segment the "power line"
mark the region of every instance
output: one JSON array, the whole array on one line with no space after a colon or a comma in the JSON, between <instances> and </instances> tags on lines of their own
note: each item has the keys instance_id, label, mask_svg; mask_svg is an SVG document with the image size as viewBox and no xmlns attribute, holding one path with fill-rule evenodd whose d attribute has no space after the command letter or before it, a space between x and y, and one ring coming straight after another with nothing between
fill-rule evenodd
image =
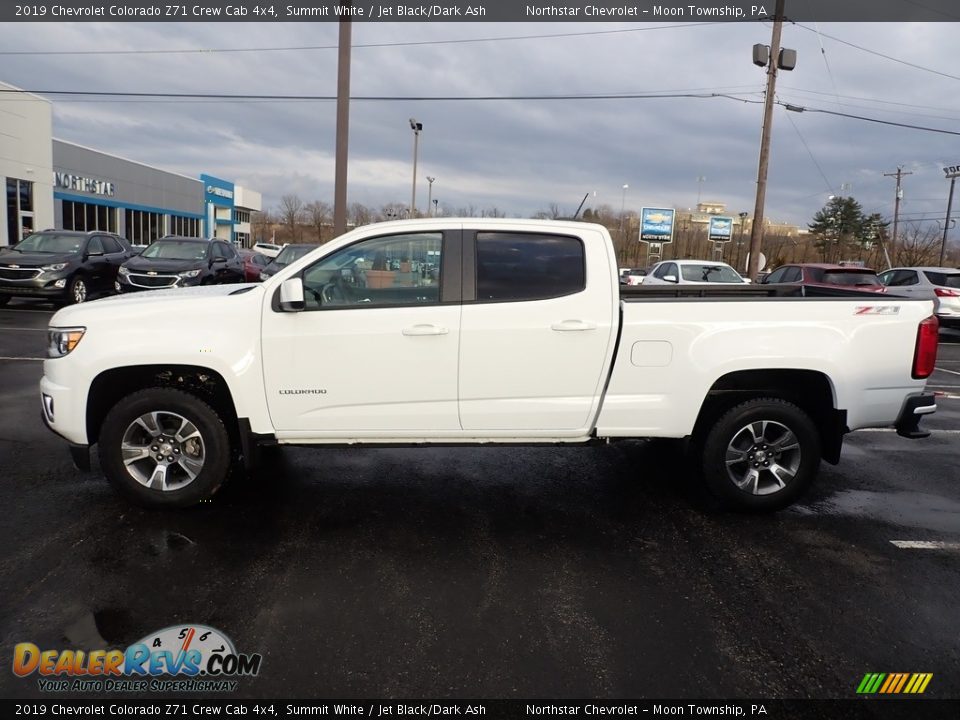
<instances>
[{"instance_id":1,"label":"power line","mask_svg":"<svg viewBox=\"0 0 960 720\"><path fill-rule=\"evenodd\" d=\"M799 106L781 101L775 101L780 105L784 106L789 110L797 112L809 112L826 114L880 124L904 128L950 135L960 136L960 131L954 131L943 129L902 123L835 111Z\"/></svg>"},{"instance_id":2,"label":"power line","mask_svg":"<svg viewBox=\"0 0 960 720\"><path fill-rule=\"evenodd\" d=\"M820 33L816 30L800 23L794 22L796 26L811 32L816 32L821 35L837 42L873 55L917 69L955 80L960 80L960 76L950 74L891 56L856 44L825 33Z\"/></svg>"},{"instance_id":3,"label":"power line","mask_svg":"<svg viewBox=\"0 0 960 720\"><path fill-rule=\"evenodd\" d=\"M825 183L828 190L833 194L833 187L813 153L790 113L787 113L786 115L797 134L804 147L807 151L812 161Z\"/></svg>"},{"instance_id":4,"label":"power line","mask_svg":"<svg viewBox=\"0 0 960 720\"><path fill-rule=\"evenodd\" d=\"M485 96L352 96L351 101L401 102L464 101L515 101L590 100L695 98L725 98L745 103L758 104L762 101L739 97L747 93L689 92L639 93L537 95ZM179 93L57 90L13 90L0 88L0 96L24 93L39 95L69 96L73 95L103 98L134 98L147 100L155 98L185 100L218 100L232 102L255 101L333 101L337 96L327 95L239 95L208 93Z\"/></svg>"},{"instance_id":5,"label":"power line","mask_svg":"<svg viewBox=\"0 0 960 720\"><path fill-rule=\"evenodd\" d=\"M960 113L960 109L954 108L947 108L924 105L853 95L841 95L836 96L848 100L857 100L871 103L889 105L910 108L936 111ZM812 90L787 86L782 86L781 89L793 92L834 98L835 94L822 91ZM942 117L940 116L927 115L931 117ZM941 118L944 119L957 119L955 118Z\"/></svg>"},{"instance_id":6,"label":"power line","mask_svg":"<svg viewBox=\"0 0 960 720\"><path fill-rule=\"evenodd\" d=\"M727 24L721 21L686 23L677 24L567 33L560 33L455 39L352 44L353 49L427 46L525 40L548 39L620 34ZM338 45L309 45L305 46L286 46L247 48L214 48L99 50L30 50L0 51L0 56L81 56L104 55L163 55L186 54L209 54L333 50L337 49Z\"/></svg>"}]
</instances>

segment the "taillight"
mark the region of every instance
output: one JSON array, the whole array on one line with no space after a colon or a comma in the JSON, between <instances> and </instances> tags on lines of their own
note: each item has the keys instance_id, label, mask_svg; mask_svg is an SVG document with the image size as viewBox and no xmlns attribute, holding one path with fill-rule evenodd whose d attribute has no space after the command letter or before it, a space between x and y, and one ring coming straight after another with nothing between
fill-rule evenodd
<instances>
[{"instance_id":1,"label":"taillight","mask_svg":"<svg viewBox=\"0 0 960 720\"><path fill-rule=\"evenodd\" d=\"M960 291L948 288L936 287L935 286L934 291L936 296L941 297L960 297Z\"/></svg>"},{"instance_id":2,"label":"taillight","mask_svg":"<svg viewBox=\"0 0 960 720\"><path fill-rule=\"evenodd\" d=\"M939 322L935 316L930 316L919 323L912 372L913 379L924 379L930 376L934 370L937 355Z\"/></svg>"}]
</instances>

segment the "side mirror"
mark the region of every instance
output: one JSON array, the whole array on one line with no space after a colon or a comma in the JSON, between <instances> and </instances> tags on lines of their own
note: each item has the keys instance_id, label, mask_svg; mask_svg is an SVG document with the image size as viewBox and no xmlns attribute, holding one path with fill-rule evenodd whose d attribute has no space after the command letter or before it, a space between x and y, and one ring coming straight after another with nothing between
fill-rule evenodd
<instances>
[{"instance_id":1,"label":"side mirror","mask_svg":"<svg viewBox=\"0 0 960 720\"><path fill-rule=\"evenodd\" d=\"M280 289L280 309L285 312L297 312L302 311L305 307L304 292L302 278L298 277L293 277L282 282Z\"/></svg>"},{"instance_id":2,"label":"side mirror","mask_svg":"<svg viewBox=\"0 0 960 720\"><path fill-rule=\"evenodd\" d=\"M666 275L662 278L663 280L669 282L675 283L679 282L677 276L670 274L671 275Z\"/></svg>"}]
</instances>

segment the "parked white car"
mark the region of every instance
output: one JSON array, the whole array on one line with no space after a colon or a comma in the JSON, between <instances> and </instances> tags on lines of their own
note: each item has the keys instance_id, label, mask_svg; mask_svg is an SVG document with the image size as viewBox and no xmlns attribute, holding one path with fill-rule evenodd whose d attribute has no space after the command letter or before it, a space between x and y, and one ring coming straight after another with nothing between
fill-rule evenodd
<instances>
[{"instance_id":1,"label":"parked white car","mask_svg":"<svg viewBox=\"0 0 960 720\"><path fill-rule=\"evenodd\" d=\"M890 293L916 298L930 299L934 300L934 309L941 327L960 328L960 270L952 268L938 267L898 267L884 272L879 275L881 282L888 287Z\"/></svg>"},{"instance_id":2,"label":"parked white car","mask_svg":"<svg viewBox=\"0 0 960 720\"><path fill-rule=\"evenodd\" d=\"M715 283L742 284L750 281L741 277L734 268L723 262L700 260L668 260L656 263L643 281L643 285L672 284L688 285L692 284Z\"/></svg>"}]
</instances>

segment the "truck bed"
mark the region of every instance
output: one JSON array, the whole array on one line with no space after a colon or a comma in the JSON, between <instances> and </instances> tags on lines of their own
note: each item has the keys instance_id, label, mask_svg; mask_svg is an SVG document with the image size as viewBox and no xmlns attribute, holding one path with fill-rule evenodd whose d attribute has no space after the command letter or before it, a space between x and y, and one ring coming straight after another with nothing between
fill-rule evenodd
<instances>
[{"instance_id":1,"label":"truck bed","mask_svg":"<svg viewBox=\"0 0 960 720\"><path fill-rule=\"evenodd\" d=\"M620 298L626 302L633 302L669 298L719 298L729 300L734 299L785 298L813 297L826 298L870 298L880 300L899 299L908 299L896 295L851 289L831 288L791 284L735 284L705 283L700 285L620 285Z\"/></svg>"}]
</instances>

